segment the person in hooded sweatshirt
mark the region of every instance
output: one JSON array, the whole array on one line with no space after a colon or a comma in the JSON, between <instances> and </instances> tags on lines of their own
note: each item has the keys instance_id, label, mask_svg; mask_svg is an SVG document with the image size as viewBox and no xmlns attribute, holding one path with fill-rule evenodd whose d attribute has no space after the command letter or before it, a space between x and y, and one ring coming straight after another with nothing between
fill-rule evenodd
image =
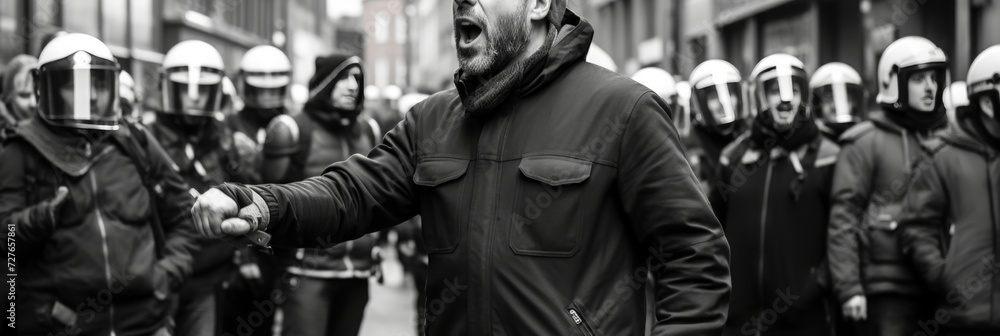
<instances>
[{"instance_id":1,"label":"person in hooded sweatshirt","mask_svg":"<svg viewBox=\"0 0 1000 336\"><path fill-rule=\"evenodd\" d=\"M191 271L193 253L197 251L195 228L191 224L190 208L193 199L171 159L144 127L124 120L118 107L118 65L107 46L90 35L68 34L53 39L40 53L36 87L39 99L38 114L19 125L16 136L8 140L6 149L0 156L0 219L15 226L18 258L17 309L17 329L21 335L171 335L170 309L172 298Z\"/></svg>"},{"instance_id":2,"label":"person in hooded sweatshirt","mask_svg":"<svg viewBox=\"0 0 1000 336\"><path fill-rule=\"evenodd\" d=\"M211 237L270 236L270 246L303 248L347 241L396 225L420 213L428 258L425 335L640 335L650 330L655 335L718 335L726 318L730 291L729 244L683 152L679 137L670 119L666 101L639 83L586 61L595 28L566 7L566 0L460 0L452 3L459 68L455 76L456 88L437 93L413 107L367 156L357 155L325 167L321 175L286 184L249 185L223 184L201 196L192 210L200 232ZM655 283L655 321L646 331L646 278L650 273Z\"/></svg>"},{"instance_id":3,"label":"person in hooded sweatshirt","mask_svg":"<svg viewBox=\"0 0 1000 336\"><path fill-rule=\"evenodd\" d=\"M329 164L345 160L355 154L367 154L378 142L381 132L376 121L364 114L364 74L360 57L341 54L316 58L315 65L316 71L309 83L310 95L301 114L294 117L283 115L274 119L268 129L264 147L263 180L274 183L287 183L321 175ZM368 297L369 277L373 276L376 264L372 254L376 239L372 233L343 243L320 242L321 248L275 249L278 267L291 275L282 278L280 284L289 298L280 305L283 319L281 335L356 335L359 331Z\"/></svg>"},{"instance_id":4,"label":"person in hooded sweatshirt","mask_svg":"<svg viewBox=\"0 0 1000 336\"><path fill-rule=\"evenodd\" d=\"M925 334L939 334L949 336L975 336L1000 335L1000 232L1000 114L1000 44L985 49L973 62L967 74L969 105L957 110L957 124L947 130L941 137L923 143L932 156L920 164L905 196L903 215L899 220L904 255L913 263L924 281L930 286L938 308L931 318L918 322Z\"/></svg>"},{"instance_id":5,"label":"person in hooded sweatshirt","mask_svg":"<svg viewBox=\"0 0 1000 336\"><path fill-rule=\"evenodd\" d=\"M947 64L944 52L928 40L920 37L904 37L890 44L883 53L877 70L879 91L876 100L881 106L882 114L872 113L869 120L856 125L841 136L842 149L835 172L830 219L828 248L834 296L844 317L852 321L864 321L860 327L870 335L909 336L920 331L916 321L929 318L928 290L910 264L903 257L898 242L898 222L907 183L912 176L914 164L924 156L919 142L933 137L949 123L941 101Z\"/></svg>"},{"instance_id":6,"label":"person in hooded sweatshirt","mask_svg":"<svg viewBox=\"0 0 1000 336\"><path fill-rule=\"evenodd\" d=\"M830 335L831 329L827 317L825 247L829 206L829 193L838 146L821 135L807 106L808 102L808 79L801 60L786 54L774 54L761 60L752 71L750 88L751 106L758 111L750 130L724 149L720 158L720 176L712 196L712 204L729 238L732 249L732 273L733 293L727 323L722 335Z\"/></svg>"}]
</instances>

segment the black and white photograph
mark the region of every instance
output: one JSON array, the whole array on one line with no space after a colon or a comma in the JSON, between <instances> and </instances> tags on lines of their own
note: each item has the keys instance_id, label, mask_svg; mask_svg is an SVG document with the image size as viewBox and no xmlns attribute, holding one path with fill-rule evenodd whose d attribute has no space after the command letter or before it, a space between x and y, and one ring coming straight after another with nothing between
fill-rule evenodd
<instances>
[{"instance_id":1,"label":"black and white photograph","mask_svg":"<svg viewBox=\"0 0 1000 336\"><path fill-rule=\"evenodd\" d=\"M0 0L0 222L6 240L2 335L47 336L1000 336L1000 5L1000 0Z\"/></svg>"}]
</instances>

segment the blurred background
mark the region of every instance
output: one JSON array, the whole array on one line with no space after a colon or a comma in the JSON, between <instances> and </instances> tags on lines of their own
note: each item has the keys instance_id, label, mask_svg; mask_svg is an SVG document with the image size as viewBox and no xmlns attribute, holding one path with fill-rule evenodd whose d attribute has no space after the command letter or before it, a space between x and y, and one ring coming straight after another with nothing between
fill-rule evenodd
<instances>
[{"instance_id":1,"label":"blurred background","mask_svg":"<svg viewBox=\"0 0 1000 336\"><path fill-rule=\"evenodd\" d=\"M335 52L359 54L366 64L366 98L390 109L402 96L412 93L430 94L450 87L457 65L452 36L452 1L444 0L0 0L0 73L11 58L19 54L38 55L42 46L59 31L86 33L105 41L122 66L133 76L141 93L156 90L159 65L166 51L177 42L191 39L204 40L221 52L229 74L234 75L245 51L262 43L277 46L289 56L293 67L292 106L301 106L308 93L306 84L314 72L314 58ZM842 61L861 72L869 92L875 92L875 66L882 50L897 38L912 35L924 36L943 49L948 56L952 80L964 79L972 59L988 46L1000 44L1000 0L569 0L569 7L594 24L596 32L591 59L627 76L644 67L660 67L682 80L699 62L719 58L728 60L745 74L764 56L781 51L801 58L810 73L824 63ZM362 335L414 335L416 317L413 303L417 292L412 280L405 277L396 248L385 251L385 285L373 286Z\"/></svg>"},{"instance_id":2,"label":"blurred background","mask_svg":"<svg viewBox=\"0 0 1000 336\"><path fill-rule=\"evenodd\" d=\"M452 75L457 66L452 38L451 1L435 0L0 0L0 70L12 56L22 53L37 55L41 46L51 34L60 30L90 34L108 43L123 65L147 91L155 86L155 70L167 49L183 39L200 39L211 43L222 53L229 71L234 72L243 53L257 44L272 44L284 50L292 60L294 71L293 99L304 99L315 56L341 50L360 55L365 61L370 94L389 101L409 92L432 93L451 86ZM617 71L627 76L642 67L657 66L673 74L687 75L695 65L707 59L722 58L732 62L745 73L762 57L775 52L785 52L801 58L810 72L826 62L841 61L859 70L868 85L875 85L874 70L880 51L899 36L918 35L929 38L949 55L952 78L962 79L974 55L1000 41L1000 0L569 0L569 7L593 23L597 31L594 44L608 54Z\"/></svg>"}]
</instances>

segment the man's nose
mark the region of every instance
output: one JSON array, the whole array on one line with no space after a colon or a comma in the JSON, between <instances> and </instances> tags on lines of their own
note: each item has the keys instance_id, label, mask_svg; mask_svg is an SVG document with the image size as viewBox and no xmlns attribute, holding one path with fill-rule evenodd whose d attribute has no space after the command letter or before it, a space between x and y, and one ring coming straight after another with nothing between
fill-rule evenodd
<instances>
[{"instance_id":1,"label":"man's nose","mask_svg":"<svg viewBox=\"0 0 1000 336\"><path fill-rule=\"evenodd\" d=\"M932 91L935 89L936 83L932 78L928 77L923 79L923 84L925 91Z\"/></svg>"}]
</instances>

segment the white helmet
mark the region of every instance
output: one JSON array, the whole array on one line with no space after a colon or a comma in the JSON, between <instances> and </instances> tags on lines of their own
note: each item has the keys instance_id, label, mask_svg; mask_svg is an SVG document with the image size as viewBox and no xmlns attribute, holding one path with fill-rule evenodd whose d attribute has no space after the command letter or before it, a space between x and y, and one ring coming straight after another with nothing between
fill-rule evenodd
<instances>
[{"instance_id":1,"label":"white helmet","mask_svg":"<svg viewBox=\"0 0 1000 336\"><path fill-rule=\"evenodd\" d=\"M943 104L946 109L952 111L960 107L969 106L970 102L968 96L969 96L966 84L964 81L955 81L946 87L943 97Z\"/></svg>"},{"instance_id":2,"label":"white helmet","mask_svg":"<svg viewBox=\"0 0 1000 336\"><path fill-rule=\"evenodd\" d=\"M193 116L214 117L222 111L224 67L222 58L218 51L206 42L195 40L187 40L177 44L170 49L165 56L162 64L160 85L163 99L163 112L169 114L180 114Z\"/></svg>"},{"instance_id":3,"label":"white helmet","mask_svg":"<svg viewBox=\"0 0 1000 336\"><path fill-rule=\"evenodd\" d=\"M121 70L119 74L119 88L120 106L123 116L134 120L138 118L140 114L141 97L139 91L133 78L127 71Z\"/></svg>"},{"instance_id":4,"label":"white helmet","mask_svg":"<svg viewBox=\"0 0 1000 336\"><path fill-rule=\"evenodd\" d=\"M676 86L676 82L672 75L666 71L662 69L654 67L647 67L636 71L630 78L645 86L664 99L668 101L675 98L677 94Z\"/></svg>"},{"instance_id":5,"label":"white helmet","mask_svg":"<svg viewBox=\"0 0 1000 336\"><path fill-rule=\"evenodd\" d=\"M971 106L979 111L980 101L984 97L992 101L993 111L982 111L995 120L1000 121L1000 113L997 113L997 109L1000 109L1000 45L994 45L983 51L973 62L968 72L967 79L968 95Z\"/></svg>"},{"instance_id":6,"label":"white helmet","mask_svg":"<svg viewBox=\"0 0 1000 336\"><path fill-rule=\"evenodd\" d=\"M119 105L119 65L107 46L95 37L83 34L66 34L53 39L41 52L38 63L36 87L39 103L39 112L42 118L52 125L82 129L103 130L117 130L121 112Z\"/></svg>"},{"instance_id":7,"label":"white helmet","mask_svg":"<svg viewBox=\"0 0 1000 336\"><path fill-rule=\"evenodd\" d=\"M864 93L862 78L855 69L846 64L838 62L832 62L819 67L809 80L811 109L824 123L833 124L845 124L859 122L863 111ZM824 105L828 109L824 111Z\"/></svg>"},{"instance_id":8,"label":"white helmet","mask_svg":"<svg viewBox=\"0 0 1000 336\"><path fill-rule=\"evenodd\" d=\"M757 117L769 122L773 121L777 127L789 127L796 118L809 117L807 109L805 115L799 115L799 110L791 110L792 114L788 118L780 117L779 112L794 101L794 93L797 88L800 93L800 108L808 105L808 95L804 93L808 88L808 77L804 68L804 64L797 58L788 54L778 53L766 57L759 62L752 71L749 92L752 102L751 106L757 113ZM766 89L772 86L778 91L781 102L778 106L769 106Z\"/></svg>"},{"instance_id":9,"label":"white helmet","mask_svg":"<svg viewBox=\"0 0 1000 336\"><path fill-rule=\"evenodd\" d=\"M243 56L240 63L241 83L241 92L248 106L265 109L282 107L290 85L292 68L288 57L278 48L268 45L261 45L250 49Z\"/></svg>"},{"instance_id":10,"label":"white helmet","mask_svg":"<svg viewBox=\"0 0 1000 336\"><path fill-rule=\"evenodd\" d=\"M908 90L903 90L899 88L905 88L910 76L915 72L925 70L933 70L937 72L939 82L936 102L940 105L944 86L947 67L947 58L944 52L930 41L922 37L911 36L901 38L890 44L883 53L877 68L877 76L879 91L875 101L886 107L895 110L902 110L907 100Z\"/></svg>"},{"instance_id":11,"label":"white helmet","mask_svg":"<svg viewBox=\"0 0 1000 336\"><path fill-rule=\"evenodd\" d=\"M740 72L729 62L722 60L708 60L696 66L688 78L692 89L691 104L697 121L709 128L726 133L733 132L732 125L745 117L743 99L743 91Z\"/></svg>"}]
</instances>

